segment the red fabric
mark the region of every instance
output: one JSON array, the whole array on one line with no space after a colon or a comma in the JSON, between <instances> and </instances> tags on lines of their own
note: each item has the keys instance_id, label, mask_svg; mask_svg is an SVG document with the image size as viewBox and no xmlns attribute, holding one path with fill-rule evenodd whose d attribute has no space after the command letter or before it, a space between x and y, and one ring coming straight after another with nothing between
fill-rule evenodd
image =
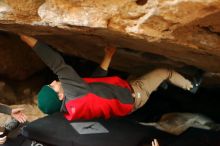
<instances>
[{"instance_id":1,"label":"red fabric","mask_svg":"<svg viewBox=\"0 0 220 146\"><path fill-rule=\"evenodd\" d=\"M69 101L66 105L68 112L69 113L65 114L66 119L70 121L78 119L91 119L100 117L104 117L106 119L110 118L112 116L124 116L128 114L132 111L133 107L133 105L131 104L124 104L120 103L117 99L107 99L99 97L97 95L90 93L82 97L81 97L77 99Z\"/></svg>"},{"instance_id":2,"label":"red fabric","mask_svg":"<svg viewBox=\"0 0 220 146\"><path fill-rule=\"evenodd\" d=\"M118 99L114 98L108 99L100 97L92 93L88 93L88 94L82 97L76 98L78 99L71 100L66 103L66 108L68 112L65 116L67 120L72 121L70 120L83 119L91 119L100 117L104 117L106 119L110 118L112 116L124 116L130 113L132 113L131 112L133 108L133 104L125 104L121 103ZM123 80L116 76L112 77L94 78L84 78L84 81L88 83L99 82L100 82L113 85L122 87L131 90L131 89L128 83L124 80Z\"/></svg>"}]
</instances>

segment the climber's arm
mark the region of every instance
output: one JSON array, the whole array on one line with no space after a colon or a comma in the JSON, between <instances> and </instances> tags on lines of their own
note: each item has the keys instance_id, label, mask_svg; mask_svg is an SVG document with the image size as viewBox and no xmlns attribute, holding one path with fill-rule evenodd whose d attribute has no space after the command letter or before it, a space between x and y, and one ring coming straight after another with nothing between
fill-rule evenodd
<instances>
[{"instance_id":1,"label":"climber's arm","mask_svg":"<svg viewBox=\"0 0 220 146\"><path fill-rule=\"evenodd\" d=\"M111 62L112 58L114 55L116 51L116 48L114 47L106 47L105 50L105 54L101 63L97 69L93 72L92 77L102 77L107 76L109 66Z\"/></svg>"}]
</instances>

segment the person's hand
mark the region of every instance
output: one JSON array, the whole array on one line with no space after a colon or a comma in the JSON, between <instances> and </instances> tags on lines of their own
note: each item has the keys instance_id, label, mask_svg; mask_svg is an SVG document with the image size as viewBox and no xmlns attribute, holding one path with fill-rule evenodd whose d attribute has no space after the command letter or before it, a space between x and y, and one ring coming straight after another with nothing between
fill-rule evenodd
<instances>
[{"instance_id":1,"label":"person's hand","mask_svg":"<svg viewBox=\"0 0 220 146\"><path fill-rule=\"evenodd\" d=\"M152 146L159 146L159 144L157 140L158 139L154 139L152 142Z\"/></svg>"},{"instance_id":2,"label":"person's hand","mask_svg":"<svg viewBox=\"0 0 220 146\"><path fill-rule=\"evenodd\" d=\"M27 121L27 117L22 111L25 109L21 108L14 108L16 109L12 109L11 116L21 123L23 123Z\"/></svg>"},{"instance_id":3,"label":"person's hand","mask_svg":"<svg viewBox=\"0 0 220 146\"><path fill-rule=\"evenodd\" d=\"M29 37L23 34L19 34L21 33L17 34L21 37L19 38L24 41L24 40L28 38Z\"/></svg>"},{"instance_id":4,"label":"person's hand","mask_svg":"<svg viewBox=\"0 0 220 146\"><path fill-rule=\"evenodd\" d=\"M111 57L115 54L116 50L116 48L112 46L109 46L105 48L105 56L110 57Z\"/></svg>"},{"instance_id":5,"label":"person's hand","mask_svg":"<svg viewBox=\"0 0 220 146\"><path fill-rule=\"evenodd\" d=\"M33 37L22 34L17 34L19 35L21 40L26 43L32 48L34 47L37 42L37 39L33 38Z\"/></svg>"},{"instance_id":6,"label":"person's hand","mask_svg":"<svg viewBox=\"0 0 220 146\"><path fill-rule=\"evenodd\" d=\"M5 137L0 137L0 143L1 145L5 143L7 139L7 136L3 136ZM1 135L4 133L0 132L0 136Z\"/></svg>"}]
</instances>

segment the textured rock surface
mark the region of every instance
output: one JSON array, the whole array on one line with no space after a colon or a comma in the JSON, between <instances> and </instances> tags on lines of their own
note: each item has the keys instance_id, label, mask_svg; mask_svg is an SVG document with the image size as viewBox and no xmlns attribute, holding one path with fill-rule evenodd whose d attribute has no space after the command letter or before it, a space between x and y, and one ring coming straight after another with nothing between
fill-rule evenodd
<instances>
[{"instance_id":1,"label":"textured rock surface","mask_svg":"<svg viewBox=\"0 0 220 146\"><path fill-rule=\"evenodd\" d=\"M33 51L30 51L30 48L29 48L25 45L21 43L19 38L6 33L0 32L0 67L0 74L8 77L13 79L17 79L21 80L26 78L36 72L36 70L39 70L43 68L45 66L44 65L39 59Z\"/></svg>"},{"instance_id":2,"label":"textured rock surface","mask_svg":"<svg viewBox=\"0 0 220 146\"><path fill-rule=\"evenodd\" d=\"M110 0L106 1L100 0L40 0L0 0L0 29L4 31L17 32L33 35L47 42L61 51L71 55L75 55L98 62L101 58L103 53L102 48L108 44L113 44L120 48L115 57L112 64L114 68L134 73L141 73L152 68L160 66L167 66L177 68L187 65L192 65L210 72L210 76L215 78L214 82L220 83L216 78L219 78L220 68L220 1L216 0L145 0ZM29 71L27 74L14 74L18 78L23 78L23 76L28 76L34 72ZM39 70L42 66L39 67L36 62L32 60L35 65L32 69ZM16 40L16 36L14 36L15 43L19 45L22 44ZM4 73L4 69L0 69L0 73ZM2 41L9 44L11 43L6 40ZM4 47L0 46L0 50L4 50ZM9 69L7 73L12 72ZM31 68L27 66L28 70Z\"/></svg>"}]
</instances>

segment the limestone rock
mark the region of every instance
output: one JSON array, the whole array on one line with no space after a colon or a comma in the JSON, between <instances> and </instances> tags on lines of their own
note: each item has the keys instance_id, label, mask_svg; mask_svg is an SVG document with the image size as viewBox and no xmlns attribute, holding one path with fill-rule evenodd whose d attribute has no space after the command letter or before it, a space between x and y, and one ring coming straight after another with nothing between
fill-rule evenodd
<instances>
[{"instance_id":1,"label":"limestone rock","mask_svg":"<svg viewBox=\"0 0 220 146\"><path fill-rule=\"evenodd\" d=\"M0 30L6 31L23 33L34 36L43 40L54 47L63 52L70 55L74 55L98 62L102 59L102 49L108 44L113 44L119 48L124 48L119 50L112 64L114 68L133 73L140 73L159 66L166 66L175 68L179 68L185 65L192 65L211 73L216 74L215 78L220 78L218 74L220 70L219 64L220 60L220 35L219 19L220 13L220 0L136 0L109 0L105 1L101 0L41 0L0 0ZM32 66L36 71L41 68L38 66ZM15 74L15 78L22 78L19 74ZM26 77L34 72L27 71ZM30 59L28 64L36 62ZM7 55L10 59L14 56ZM16 44L23 44L17 41ZM7 45L7 40L3 40ZM29 53L26 49L25 53ZM6 71L8 75L10 71Z\"/></svg>"}]
</instances>

